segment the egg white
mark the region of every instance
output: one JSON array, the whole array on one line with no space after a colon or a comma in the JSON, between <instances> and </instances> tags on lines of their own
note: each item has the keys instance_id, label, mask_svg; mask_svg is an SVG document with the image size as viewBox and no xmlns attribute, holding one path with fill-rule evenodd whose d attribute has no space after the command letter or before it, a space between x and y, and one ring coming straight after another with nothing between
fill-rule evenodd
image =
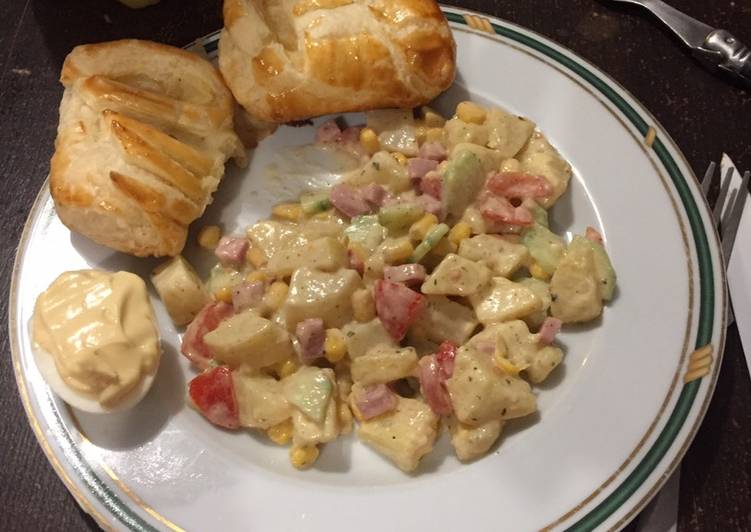
<instances>
[{"instance_id":1,"label":"egg white","mask_svg":"<svg viewBox=\"0 0 751 532\"><path fill-rule=\"evenodd\" d=\"M161 352L153 370L150 374L144 375L136 386L116 404L110 407L105 407L91 395L83 393L69 386L59 374L53 356L32 340L32 349L33 357L42 376L54 393L71 406L82 411L97 414L104 414L124 411L133 407L141 401L151 388L158 369ZM30 336L33 340L32 322L29 323Z\"/></svg>"}]
</instances>

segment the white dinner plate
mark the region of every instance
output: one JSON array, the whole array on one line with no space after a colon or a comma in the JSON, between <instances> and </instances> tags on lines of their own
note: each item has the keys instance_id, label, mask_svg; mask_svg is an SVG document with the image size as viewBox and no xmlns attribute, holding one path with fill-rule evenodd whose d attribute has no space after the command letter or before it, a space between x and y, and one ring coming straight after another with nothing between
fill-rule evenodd
<instances>
[{"instance_id":1,"label":"white dinner plate","mask_svg":"<svg viewBox=\"0 0 751 532\"><path fill-rule=\"evenodd\" d=\"M618 274L618 292L600 320L591 326L567 329L559 337L566 350L565 362L544 386L537 388L540 414L511 424L489 456L463 466L456 460L444 438L413 476L405 474L350 436L325 447L314 469L301 472L288 465L287 450L248 433L218 430L185 404L186 383L194 373L178 353L179 335L158 299L153 299L163 337L164 356L152 390L133 411L102 417L72 410L49 391L34 362L27 327L36 297L63 271L85 268L132 271L146 276L156 263L112 252L68 231L57 218L46 184L31 210L18 250L10 297L10 338L19 391L33 430L51 463L76 500L104 527L118 529L304 531L464 530L619 529L648 502L681 459L698 428L709 403L719 369L724 342L726 294L721 257L708 210L690 167L667 133L631 95L595 67L550 40L507 22L449 7L444 8L458 45L458 74L455 86L436 103L445 113L467 96L532 118L576 170L569 191L552 212L555 228L570 235L592 225L601 230ZM208 214L197 225L218 221L228 230L238 230L269 213L270 204L297 196L297 180L283 186L266 172L284 148L311 142L314 128L282 127L254 151L248 170L230 169ZM708 343L714 347L714 361L691 360L692 352ZM193 45L215 55L216 34ZM185 255L196 261L202 254L190 244Z\"/></svg>"}]
</instances>

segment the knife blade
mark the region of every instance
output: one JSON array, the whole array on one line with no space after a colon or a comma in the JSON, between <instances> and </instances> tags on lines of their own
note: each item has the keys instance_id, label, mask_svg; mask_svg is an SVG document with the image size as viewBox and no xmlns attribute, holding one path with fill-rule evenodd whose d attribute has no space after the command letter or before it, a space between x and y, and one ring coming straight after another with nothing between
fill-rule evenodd
<instances>
[{"instance_id":1,"label":"knife blade","mask_svg":"<svg viewBox=\"0 0 751 532\"><path fill-rule=\"evenodd\" d=\"M730 296L742 346L748 368L751 373L751 198L746 203L738 228L733 249L727 268L727 278ZM724 153L721 160L721 168L723 173L732 168L732 173L730 190L748 194L747 190L740 190L742 180L741 175L728 155Z\"/></svg>"}]
</instances>

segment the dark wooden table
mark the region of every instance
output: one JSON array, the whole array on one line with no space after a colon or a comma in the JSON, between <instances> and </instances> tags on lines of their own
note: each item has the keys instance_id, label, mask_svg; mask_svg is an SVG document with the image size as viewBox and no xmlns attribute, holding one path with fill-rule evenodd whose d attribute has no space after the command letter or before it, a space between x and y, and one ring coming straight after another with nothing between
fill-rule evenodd
<instances>
[{"instance_id":1,"label":"dark wooden table","mask_svg":"<svg viewBox=\"0 0 751 532\"><path fill-rule=\"evenodd\" d=\"M15 251L28 210L47 173L57 124L57 108L62 91L57 79L64 56L77 44L129 37L150 39L180 46L221 26L221 0L163 0L159 5L136 12L109 0L3 0L0 18L0 174L2 178L0 248L3 296L0 300L0 321L7 323L7 293ZM634 9L613 9L592 0L466 0L456 3L519 23L567 46L606 71L644 103L673 136L698 174L725 150L742 168L751 168L751 93L726 84L699 68L659 24ZM730 327L718 388L705 421L682 465L679 530L751 530L751 381L742 354L736 327ZM2 335L0 374L0 530L65 530L96 529L96 525L76 504L45 459L29 427L18 396L10 362L7 334ZM746 0L673 0L674 5L714 26L732 28L742 40L751 44L751 4Z\"/></svg>"}]
</instances>

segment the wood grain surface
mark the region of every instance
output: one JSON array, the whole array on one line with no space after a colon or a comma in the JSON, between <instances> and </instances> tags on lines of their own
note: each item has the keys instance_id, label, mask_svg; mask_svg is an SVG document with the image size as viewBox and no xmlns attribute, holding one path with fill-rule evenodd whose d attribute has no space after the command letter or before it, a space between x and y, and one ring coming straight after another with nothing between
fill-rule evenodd
<instances>
[{"instance_id":1,"label":"wood grain surface","mask_svg":"<svg viewBox=\"0 0 751 532\"><path fill-rule=\"evenodd\" d=\"M135 12L111 0L3 0L0 14L0 168L3 190L0 196L0 262L3 296L0 300L0 319L7 324L8 287L16 248L27 213L47 173L55 135L58 105L62 90L57 78L64 56L77 44L136 36L180 46L221 26L220 0L162 0L159 5ZM698 174L725 150L741 168L751 168L751 91L739 89L702 70L660 25L636 9L611 8L607 3L584 0L456 0L456 4L511 20L562 43L607 72L645 104L675 139ZM705 421L682 465L679 531L722 531L751 530L751 385L735 325L729 331L725 357L716 392ZM97 529L93 521L81 511L46 461L30 429L20 403L10 361L7 327L3 325L0 375L0 530L74 530ZM711 25L733 30L741 40L751 44L751 4L746 0L673 0L673 5Z\"/></svg>"}]
</instances>

